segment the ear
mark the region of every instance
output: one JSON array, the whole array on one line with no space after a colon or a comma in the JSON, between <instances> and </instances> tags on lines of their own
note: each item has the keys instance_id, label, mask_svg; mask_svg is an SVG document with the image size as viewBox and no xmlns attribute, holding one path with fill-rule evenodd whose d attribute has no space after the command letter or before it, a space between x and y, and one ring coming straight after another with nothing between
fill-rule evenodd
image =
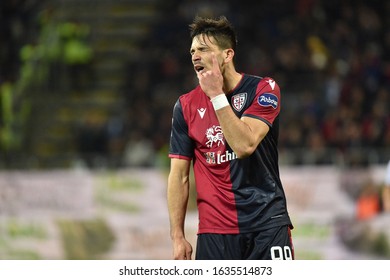
<instances>
[{"instance_id":1,"label":"ear","mask_svg":"<svg viewBox=\"0 0 390 280\"><path fill-rule=\"evenodd\" d=\"M223 52L224 63L227 63L233 60L234 54L235 54L233 49L225 49Z\"/></svg>"}]
</instances>

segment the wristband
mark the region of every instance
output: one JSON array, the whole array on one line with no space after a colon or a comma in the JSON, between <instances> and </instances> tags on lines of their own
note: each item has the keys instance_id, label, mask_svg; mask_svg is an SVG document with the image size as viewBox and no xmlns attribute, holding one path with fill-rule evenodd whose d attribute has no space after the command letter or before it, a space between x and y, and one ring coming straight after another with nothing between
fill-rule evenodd
<instances>
[{"instance_id":1,"label":"wristband","mask_svg":"<svg viewBox=\"0 0 390 280\"><path fill-rule=\"evenodd\" d=\"M229 103L225 94L223 93L216 96L211 99L212 105L213 103L214 110L218 110L224 107L229 106Z\"/></svg>"}]
</instances>

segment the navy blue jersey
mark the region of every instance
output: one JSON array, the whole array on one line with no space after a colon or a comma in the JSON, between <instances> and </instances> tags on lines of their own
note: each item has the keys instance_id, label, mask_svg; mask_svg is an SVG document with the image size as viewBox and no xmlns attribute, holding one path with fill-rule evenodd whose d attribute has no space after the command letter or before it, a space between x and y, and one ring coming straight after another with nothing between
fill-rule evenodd
<instances>
[{"instance_id":1,"label":"navy blue jersey","mask_svg":"<svg viewBox=\"0 0 390 280\"><path fill-rule=\"evenodd\" d=\"M256 118L264 122L269 126L270 130L252 155L244 159L239 159L229 146L226 140L210 100L199 86L187 93L179 97L174 107L170 142L169 157L193 160L199 218L199 224L198 233L211 233L230 234L251 232L291 223L287 210L285 194L279 177L277 143L278 139L280 103L280 88L272 78L263 78L243 74L242 79L235 89L226 95L233 110L239 118L243 116Z\"/></svg>"}]
</instances>

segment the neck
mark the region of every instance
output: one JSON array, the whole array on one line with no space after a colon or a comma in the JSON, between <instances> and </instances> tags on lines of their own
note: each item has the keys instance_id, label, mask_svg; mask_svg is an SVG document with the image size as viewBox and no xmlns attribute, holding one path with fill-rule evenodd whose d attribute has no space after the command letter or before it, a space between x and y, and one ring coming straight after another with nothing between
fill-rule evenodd
<instances>
[{"instance_id":1,"label":"neck","mask_svg":"<svg viewBox=\"0 0 390 280\"><path fill-rule=\"evenodd\" d=\"M241 80L242 76L242 75L235 70L231 71L226 71L224 74L224 82L223 89L224 93L227 93L233 90Z\"/></svg>"}]
</instances>

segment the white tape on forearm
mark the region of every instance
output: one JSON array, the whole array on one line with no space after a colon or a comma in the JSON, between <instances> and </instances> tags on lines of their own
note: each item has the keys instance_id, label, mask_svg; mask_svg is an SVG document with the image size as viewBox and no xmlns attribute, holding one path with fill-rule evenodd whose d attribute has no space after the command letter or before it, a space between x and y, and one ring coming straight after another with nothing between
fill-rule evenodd
<instances>
[{"instance_id":1,"label":"white tape on forearm","mask_svg":"<svg viewBox=\"0 0 390 280\"><path fill-rule=\"evenodd\" d=\"M229 106L229 103L225 94L223 93L224 94L220 94L215 97L211 99L212 105L213 103L214 110L218 110L224 107Z\"/></svg>"}]
</instances>

